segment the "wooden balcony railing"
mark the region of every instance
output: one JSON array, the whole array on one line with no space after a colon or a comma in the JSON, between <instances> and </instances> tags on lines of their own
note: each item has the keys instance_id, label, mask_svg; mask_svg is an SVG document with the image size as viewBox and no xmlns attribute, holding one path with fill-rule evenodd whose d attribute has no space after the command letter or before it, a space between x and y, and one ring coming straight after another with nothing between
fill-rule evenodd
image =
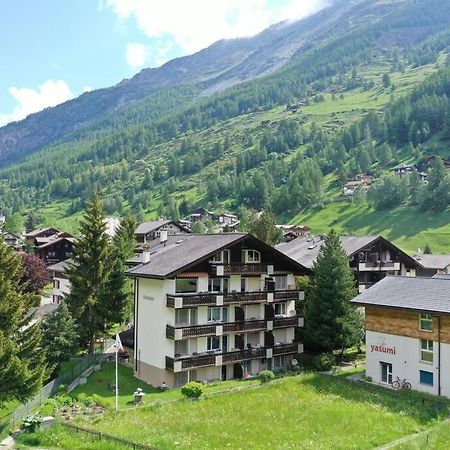
<instances>
[{"instance_id":1,"label":"wooden balcony railing","mask_svg":"<svg viewBox=\"0 0 450 450\"><path fill-rule=\"evenodd\" d=\"M187 326L179 326L175 327L170 325L166 325L166 337L169 339L183 339L216 335L216 330L217 326L222 326L222 334L248 332L267 330L267 321L273 321L273 328L297 327L299 323L299 317L297 316L283 318L282 317L271 319L264 319L248 320L233 322L218 323L201 325Z\"/></svg>"},{"instance_id":2,"label":"wooden balcony railing","mask_svg":"<svg viewBox=\"0 0 450 450\"><path fill-rule=\"evenodd\" d=\"M167 294L167 307L176 308L176 298L182 298L182 303L181 307L214 306L217 304L217 297L221 296L223 300L223 304L240 304L266 302L267 300L268 293L273 293L273 301L279 301L298 300L301 291L297 290L285 290L281 291L266 291L244 292L211 293L183 294Z\"/></svg>"},{"instance_id":3,"label":"wooden balcony railing","mask_svg":"<svg viewBox=\"0 0 450 450\"><path fill-rule=\"evenodd\" d=\"M166 356L166 369L172 371L182 371L191 369L212 366L216 366L216 357L221 357L221 361L219 365L238 362L266 357L268 349L273 349L273 355L290 354L296 354L298 351L299 344L295 343L291 343L287 344L282 344L271 347L263 347L240 350L235 350L227 352L212 352L204 354L187 356L174 358Z\"/></svg>"},{"instance_id":4,"label":"wooden balcony railing","mask_svg":"<svg viewBox=\"0 0 450 450\"><path fill-rule=\"evenodd\" d=\"M224 274L244 274L263 273L267 272L267 264L253 263L249 264L243 263L232 263L228 264L223 265L224 270Z\"/></svg>"}]
</instances>

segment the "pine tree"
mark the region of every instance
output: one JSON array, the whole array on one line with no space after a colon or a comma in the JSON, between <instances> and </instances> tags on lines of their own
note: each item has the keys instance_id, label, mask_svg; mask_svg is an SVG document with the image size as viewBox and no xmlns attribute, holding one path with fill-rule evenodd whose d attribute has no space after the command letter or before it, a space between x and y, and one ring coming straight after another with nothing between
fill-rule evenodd
<instances>
[{"instance_id":1,"label":"pine tree","mask_svg":"<svg viewBox=\"0 0 450 450\"><path fill-rule=\"evenodd\" d=\"M314 276L309 284L307 301L305 305L305 343L310 348L322 352L330 352L334 350L342 350L360 343L362 332L362 319L360 313L350 304L350 300L358 294L355 285L355 279L349 267L348 257L342 247L339 235L331 229L321 249L313 267Z\"/></svg>"},{"instance_id":2,"label":"pine tree","mask_svg":"<svg viewBox=\"0 0 450 450\"><path fill-rule=\"evenodd\" d=\"M276 227L276 223L273 215L271 209L265 209L259 217L255 218L250 226L249 230L250 234L251 234L270 245L274 245L280 242L282 238L282 232Z\"/></svg>"},{"instance_id":3,"label":"pine tree","mask_svg":"<svg viewBox=\"0 0 450 450\"><path fill-rule=\"evenodd\" d=\"M111 266L109 272L109 276L105 292L106 297L103 301L109 305L109 313L107 318L109 323L122 323L131 319L133 310L133 290L131 280L126 277L125 273L127 269L125 261L134 255L136 244L134 232L136 228L136 222L133 218L129 217L123 220L113 239L112 246L112 253L110 259Z\"/></svg>"},{"instance_id":4,"label":"pine tree","mask_svg":"<svg viewBox=\"0 0 450 450\"><path fill-rule=\"evenodd\" d=\"M43 323L43 345L46 350L46 358L50 369L55 373L58 369L62 362L66 361L74 354L78 347L79 343L78 328L76 323L69 311L64 300L59 306L57 310L48 316Z\"/></svg>"},{"instance_id":5,"label":"pine tree","mask_svg":"<svg viewBox=\"0 0 450 450\"><path fill-rule=\"evenodd\" d=\"M106 302L107 297L106 292L110 267L109 259L111 255L109 238L105 232L106 226L104 222L104 215L101 201L98 192L95 192L87 204L83 219L80 224L81 237L77 242L74 248L74 263L69 267L68 276L71 283L71 294L66 298L69 310L79 325L80 339L82 345L89 345L89 350L93 353L95 339L104 332L109 314L109 306Z\"/></svg>"},{"instance_id":6,"label":"pine tree","mask_svg":"<svg viewBox=\"0 0 450 450\"><path fill-rule=\"evenodd\" d=\"M35 298L33 294L24 292L21 284L22 270L20 256L12 250L0 239L0 406L5 402L12 400L24 401L35 393L41 386L46 372L45 353L42 347L42 330L39 322L30 323L29 309L33 306Z\"/></svg>"},{"instance_id":7,"label":"pine tree","mask_svg":"<svg viewBox=\"0 0 450 450\"><path fill-rule=\"evenodd\" d=\"M424 250L424 254L432 254L432 250L430 244L428 243L426 243Z\"/></svg>"},{"instance_id":8,"label":"pine tree","mask_svg":"<svg viewBox=\"0 0 450 450\"><path fill-rule=\"evenodd\" d=\"M31 212L27 217L25 224L25 231L28 233L36 229L39 223L39 217L33 212Z\"/></svg>"}]
</instances>

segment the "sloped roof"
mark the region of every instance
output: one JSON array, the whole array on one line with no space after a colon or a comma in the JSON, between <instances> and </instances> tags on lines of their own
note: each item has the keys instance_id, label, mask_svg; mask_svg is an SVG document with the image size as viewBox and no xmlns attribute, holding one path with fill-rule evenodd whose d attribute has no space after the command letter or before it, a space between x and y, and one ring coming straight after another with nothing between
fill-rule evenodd
<instances>
[{"instance_id":1,"label":"sloped roof","mask_svg":"<svg viewBox=\"0 0 450 450\"><path fill-rule=\"evenodd\" d=\"M352 303L365 306L377 306L412 310L418 312L450 314L450 279L446 278L406 277L407 276L387 276L364 292L353 299Z\"/></svg>"},{"instance_id":2,"label":"sloped roof","mask_svg":"<svg viewBox=\"0 0 450 450\"><path fill-rule=\"evenodd\" d=\"M257 245L271 251L278 253L281 259L294 267L300 273L309 273L308 269L275 249L256 238L246 233L221 233L217 234L191 234L174 236L170 236L165 244L161 244L158 240L150 245L150 262L146 264L142 264L127 271L127 274L131 277L166 278L170 278L196 264L197 263L207 259L224 249L239 242L247 240L257 241ZM142 261L141 257L136 257L137 261Z\"/></svg>"},{"instance_id":3,"label":"sloped roof","mask_svg":"<svg viewBox=\"0 0 450 450\"><path fill-rule=\"evenodd\" d=\"M439 255L431 254L424 254L422 255L418 255L414 256L414 259L419 262L422 267L429 269L444 269L450 266L450 254L443 254Z\"/></svg>"},{"instance_id":4,"label":"sloped roof","mask_svg":"<svg viewBox=\"0 0 450 450\"><path fill-rule=\"evenodd\" d=\"M42 233L46 232L50 230L55 231L55 235L56 234L60 231L52 227L46 227L48 228L36 229L31 231L25 234L25 237L30 238L37 236L38 236Z\"/></svg>"},{"instance_id":5,"label":"sloped roof","mask_svg":"<svg viewBox=\"0 0 450 450\"><path fill-rule=\"evenodd\" d=\"M156 221L152 221L144 222L138 226L134 233L137 235L144 235L152 232L163 226L172 222L171 220L154 220Z\"/></svg>"},{"instance_id":6,"label":"sloped roof","mask_svg":"<svg viewBox=\"0 0 450 450\"><path fill-rule=\"evenodd\" d=\"M34 247L37 249L43 249L53 245L56 243L63 241L67 241L73 244L74 243L76 242L76 238L68 237L56 237L58 238L53 238L42 244Z\"/></svg>"},{"instance_id":7,"label":"sloped roof","mask_svg":"<svg viewBox=\"0 0 450 450\"><path fill-rule=\"evenodd\" d=\"M70 265L74 263L74 260L72 259L68 259L63 261L62 261L55 264L47 267L47 270L50 271L61 272L65 272L69 266Z\"/></svg>"},{"instance_id":8,"label":"sloped roof","mask_svg":"<svg viewBox=\"0 0 450 450\"><path fill-rule=\"evenodd\" d=\"M318 256L321 246L324 244L325 240L320 237L305 237L301 236L289 242L281 243L276 246L277 249L306 267L312 269L314 263ZM380 236L363 236L359 237L355 236L342 236L341 241L344 249L349 257L359 251L366 246L377 240Z\"/></svg>"}]
</instances>

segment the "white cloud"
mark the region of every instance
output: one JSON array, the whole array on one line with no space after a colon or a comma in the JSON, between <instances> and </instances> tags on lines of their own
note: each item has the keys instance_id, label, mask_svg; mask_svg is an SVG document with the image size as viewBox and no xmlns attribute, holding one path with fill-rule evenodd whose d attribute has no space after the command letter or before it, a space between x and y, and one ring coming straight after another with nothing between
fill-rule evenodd
<instances>
[{"instance_id":1,"label":"white cloud","mask_svg":"<svg viewBox=\"0 0 450 450\"><path fill-rule=\"evenodd\" d=\"M123 21L127 19L134 19L139 27L150 39L169 35L185 52L194 52L206 47L219 39L254 35L273 23L283 20L292 20L300 18L315 12L325 5L328 0L286 0L276 7L269 7L267 0L166 0L162 1L140 0L104 0L101 4L101 8L111 8L116 15Z\"/></svg>"},{"instance_id":2,"label":"white cloud","mask_svg":"<svg viewBox=\"0 0 450 450\"><path fill-rule=\"evenodd\" d=\"M145 45L137 43L128 43L126 50L126 59L128 66L134 69L138 69L144 67L147 61L149 55L149 51Z\"/></svg>"},{"instance_id":3,"label":"white cloud","mask_svg":"<svg viewBox=\"0 0 450 450\"><path fill-rule=\"evenodd\" d=\"M8 123L14 121L22 120L30 114L41 110L47 107L55 106L75 97L66 82L62 80L52 81L54 80L47 80L36 89L28 88L24 88L10 87L8 91L15 99L17 104L11 113L0 114L0 126Z\"/></svg>"},{"instance_id":4,"label":"white cloud","mask_svg":"<svg viewBox=\"0 0 450 450\"><path fill-rule=\"evenodd\" d=\"M84 86L82 91L83 93L90 92L94 89L90 86Z\"/></svg>"}]
</instances>

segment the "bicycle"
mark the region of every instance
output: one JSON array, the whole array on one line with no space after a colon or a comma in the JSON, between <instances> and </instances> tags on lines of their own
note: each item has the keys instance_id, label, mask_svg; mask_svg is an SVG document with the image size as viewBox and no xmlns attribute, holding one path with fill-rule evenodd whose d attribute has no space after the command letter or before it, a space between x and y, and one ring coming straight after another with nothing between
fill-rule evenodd
<instances>
[{"instance_id":1,"label":"bicycle","mask_svg":"<svg viewBox=\"0 0 450 450\"><path fill-rule=\"evenodd\" d=\"M411 383L409 382L405 379L401 380L398 376L391 384L393 389L397 390L400 389L406 389L410 390L411 388Z\"/></svg>"}]
</instances>

